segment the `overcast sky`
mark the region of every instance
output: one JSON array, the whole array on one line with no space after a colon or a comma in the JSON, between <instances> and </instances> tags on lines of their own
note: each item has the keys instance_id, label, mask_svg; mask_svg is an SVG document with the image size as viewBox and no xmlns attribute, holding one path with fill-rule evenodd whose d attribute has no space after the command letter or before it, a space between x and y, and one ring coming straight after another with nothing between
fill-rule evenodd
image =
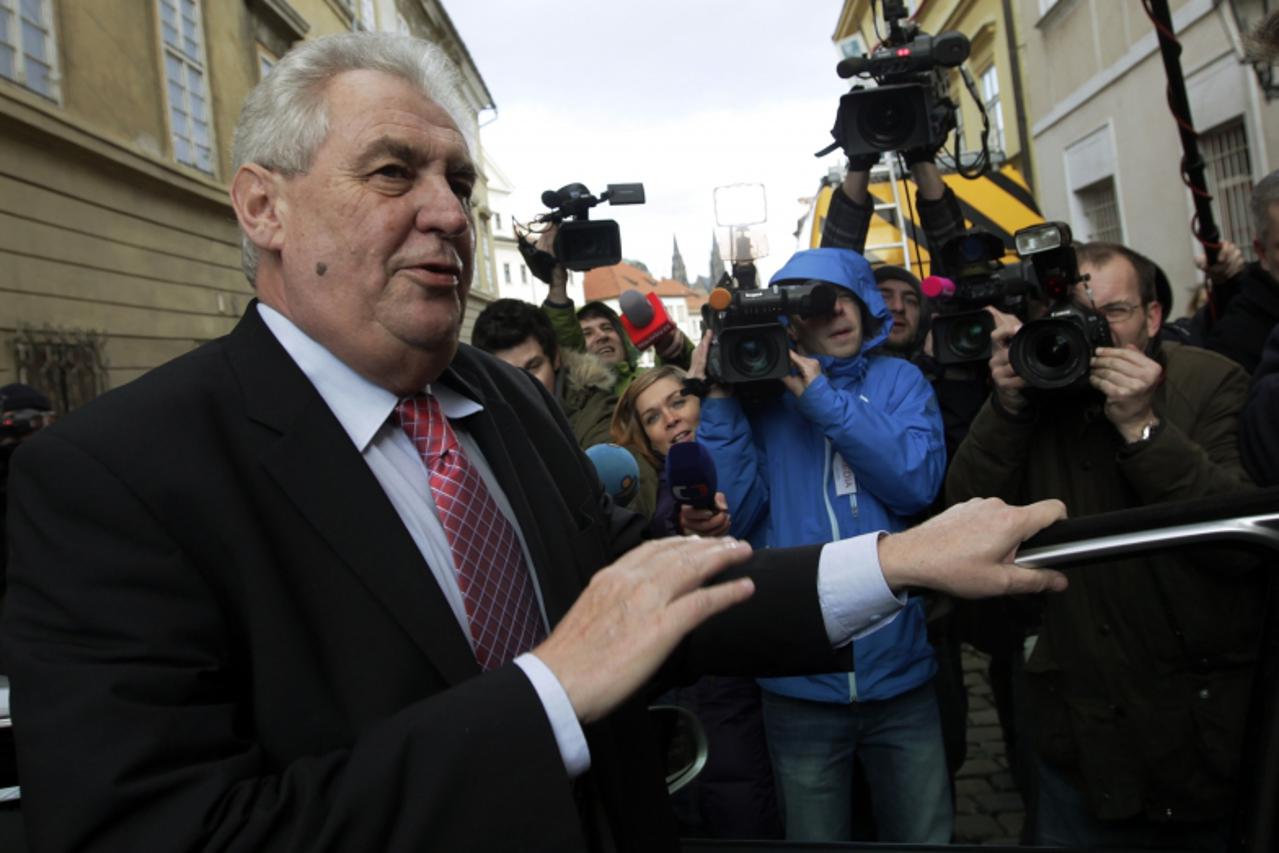
<instances>
[{"instance_id":1,"label":"overcast sky","mask_svg":"<svg viewBox=\"0 0 1279 853\"><path fill-rule=\"evenodd\" d=\"M818 160L813 153L828 144L839 97L847 88L834 72L838 56L831 40L841 0L476 0L443 0L497 105L497 116L480 131L487 151L515 187L512 211L522 222L545 210L539 201L541 191L580 181L598 195L610 183L643 182L648 197L645 206L597 207L592 218L614 218L620 223L624 256L643 261L659 279L671 273L672 236L678 237L690 279L708 273L711 236L715 228L713 188L733 183L763 183L766 189L770 256L758 262L762 273L769 276L795 249L793 230L804 210L797 200L813 193L837 154Z\"/></svg>"}]
</instances>

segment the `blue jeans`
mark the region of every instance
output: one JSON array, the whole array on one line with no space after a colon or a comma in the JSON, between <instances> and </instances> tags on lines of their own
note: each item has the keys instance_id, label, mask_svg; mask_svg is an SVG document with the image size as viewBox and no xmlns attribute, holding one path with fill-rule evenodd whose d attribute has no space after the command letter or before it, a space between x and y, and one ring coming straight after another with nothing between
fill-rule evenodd
<instances>
[{"instance_id":1,"label":"blue jeans","mask_svg":"<svg viewBox=\"0 0 1279 853\"><path fill-rule=\"evenodd\" d=\"M930 682L891 699L845 704L801 700L763 691L764 721L788 840L851 841L851 809L854 753L858 756L864 768L880 842L945 844L952 838L953 812L937 702Z\"/></svg>"},{"instance_id":2,"label":"blue jeans","mask_svg":"<svg viewBox=\"0 0 1279 853\"><path fill-rule=\"evenodd\" d=\"M1115 821L1104 821L1094 817L1088 806L1086 795L1075 787L1059 770L1041 760L1038 772L1038 809L1035 844L1076 849L1104 848L1197 850L1210 851L1224 850L1229 839L1229 820L1193 822L1156 822L1141 816Z\"/></svg>"}]
</instances>

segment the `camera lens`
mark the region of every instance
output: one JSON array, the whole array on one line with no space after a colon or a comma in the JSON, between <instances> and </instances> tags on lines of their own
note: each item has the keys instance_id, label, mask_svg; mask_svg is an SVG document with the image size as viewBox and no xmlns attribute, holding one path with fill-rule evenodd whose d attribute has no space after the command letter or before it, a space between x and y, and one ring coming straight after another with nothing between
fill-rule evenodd
<instances>
[{"instance_id":1,"label":"camera lens","mask_svg":"<svg viewBox=\"0 0 1279 853\"><path fill-rule=\"evenodd\" d=\"M899 148L914 135L916 128L916 117L911 103L898 93L893 92L894 97L882 97L865 100L857 121L860 134L867 144L878 150L891 150Z\"/></svg>"},{"instance_id":2,"label":"camera lens","mask_svg":"<svg viewBox=\"0 0 1279 853\"><path fill-rule=\"evenodd\" d=\"M747 335L735 339L730 355L730 359L734 368L746 379L755 379L769 376L777 366L779 355L776 338L763 335Z\"/></svg>"},{"instance_id":3,"label":"camera lens","mask_svg":"<svg viewBox=\"0 0 1279 853\"><path fill-rule=\"evenodd\" d=\"M971 359L980 358L984 352L988 349L990 340L988 325L979 319L975 319L951 325L948 345L953 353L964 359Z\"/></svg>"},{"instance_id":4,"label":"camera lens","mask_svg":"<svg viewBox=\"0 0 1279 853\"><path fill-rule=\"evenodd\" d=\"M1013 339L1009 355L1013 369L1033 387L1043 389L1058 389L1081 385L1086 381L1090 360L1091 349L1081 322L1073 316L1062 318L1046 318L1026 324Z\"/></svg>"},{"instance_id":5,"label":"camera lens","mask_svg":"<svg viewBox=\"0 0 1279 853\"><path fill-rule=\"evenodd\" d=\"M1070 364L1073 356L1070 340L1063 335L1054 333L1041 335L1034 343L1034 360L1048 370L1057 371Z\"/></svg>"}]
</instances>

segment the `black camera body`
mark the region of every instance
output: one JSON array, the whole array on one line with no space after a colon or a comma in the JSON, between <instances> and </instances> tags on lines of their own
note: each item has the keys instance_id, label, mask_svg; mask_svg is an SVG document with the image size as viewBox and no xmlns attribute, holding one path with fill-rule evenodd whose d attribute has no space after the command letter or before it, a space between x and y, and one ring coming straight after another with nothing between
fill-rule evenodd
<instances>
[{"instance_id":1,"label":"black camera body","mask_svg":"<svg viewBox=\"0 0 1279 853\"><path fill-rule=\"evenodd\" d=\"M538 221L553 223L559 226L554 245L555 256L567 269L581 271L617 264L622 258L619 224L612 220L589 220L589 209L604 202L616 205L643 204L646 200L642 183L610 184L606 192L596 198L583 184L573 183L556 190L548 190L542 194L541 201L553 211L539 217Z\"/></svg>"},{"instance_id":2,"label":"black camera body","mask_svg":"<svg viewBox=\"0 0 1279 853\"><path fill-rule=\"evenodd\" d=\"M950 97L944 69L961 65L969 55L972 45L966 36L956 31L948 31L935 36L923 33L915 25L901 26L908 12L903 2L884 2L884 16L890 28L890 35L879 48L870 54L841 60L836 70L842 79L856 76L874 78L877 86L852 91L841 98L837 122L840 143L849 157L922 148L938 150L955 125L956 104Z\"/></svg>"},{"instance_id":3,"label":"black camera body","mask_svg":"<svg viewBox=\"0 0 1279 853\"><path fill-rule=\"evenodd\" d=\"M1069 227L1063 223L1046 223L1019 231L1016 235L1018 254L1030 259L1039 283L1050 303L1048 315L1025 324L1013 338L1009 355L1012 368L1033 388L1042 391L1083 390L1089 388L1089 372L1093 353L1096 348L1114 346L1109 323L1099 311L1072 302L1073 287L1086 278L1080 275Z\"/></svg>"},{"instance_id":4,"label":"black camera body","mask_svg":"<svg viewBox=\"0 0 1279 853\"><path fill-rule=\"evenodd\" d=\"M1006 249L1001 239L988 232L976 229L950 239L940 248L936 267L953 279L953 291L944 293L945 299L936 301L937 313L932 322L934 357L939 365L945 366L984 362L990 358L994 318L984 308L989 305L1005 313L1024 316L1032 287L1025 281L1018 266L1006 267L1002 260Z\"/></svg>"},{"instance_id":5,"label":"black camera body","mask_svg":"<svg viewBox=\"0 0 1279 853\"><path fill-rule=\"evenodd\" d=\"M779 380L791 373L787 328L778 320L782 315L808 317L834 313L838 289L830 283L812 281L800 285L774 286L754 290L717 288L703 311L703 325L714 333L707 360L707 379L713 382L735 386L746 396L767 396L781 390Z\"/></svg>"},{"instance_id":6,"label":"black camera body","mask_svg":"<svg viewBox=\"0 0 1279 853\"><path fill-rule=\"evenodd\" d=\"M1025 324L1013 338L1009 355L1012 368L1033 388L1041 390L1082 390L1089 387L1089 368L1095 348L1114 346L1109 324L1103 315L1092 309L1067 302L1057 306L1044 317Z\"/></svg>"}]
</instances>

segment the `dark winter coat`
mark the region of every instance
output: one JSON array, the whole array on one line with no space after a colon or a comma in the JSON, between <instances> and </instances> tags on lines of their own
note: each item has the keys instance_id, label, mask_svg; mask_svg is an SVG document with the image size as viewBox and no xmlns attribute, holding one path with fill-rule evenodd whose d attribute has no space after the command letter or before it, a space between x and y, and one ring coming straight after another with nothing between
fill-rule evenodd
<instances>
[{"instance_id":1,"label":"dark winter coat","mask_svg":"<svg viewBox=\"0 0 1279 853\"><path fill-rule=\"evenodd\" d=\"M1260 362L1266 339L1279 322L1279 281L1254 261L1239 275L1237 292L1229 302L1220 318L1207 329L1203 343L1206 348L1220 353L1237 362L1250 374L1255 372Z\"/></svg>"},{"instance_id":2,"label":"dark winter coat","mask_svg":"<svg viewBox=\"0 0 1279 853\"><path fill-rule=\"evenodd\" d=\"M1085 793L1097 818L1212 819L1230 814L1258 643L1263 602L1259 572L1229 561L1195 562L1183 551L1071 569L1068 591L1043 599L1043 627L1026 668L1039 757L1062 769ZM1236 437L1238 417L1247 392L1247 376L1225 357L1196 348L1165 343L1157 356L1166 370L1153 404L1161 425L1149 440L1128 446L1102 412L1100 397L1046 398L1036 413L1014 418L989 400L974 421L951 466L945 487L951 504L976 496L997 496L1015 504L1053 497L1063 499L1072 518L1195 497L1228 494L1251 488L1241 467Z\"/></svg>"}]
</instances>

